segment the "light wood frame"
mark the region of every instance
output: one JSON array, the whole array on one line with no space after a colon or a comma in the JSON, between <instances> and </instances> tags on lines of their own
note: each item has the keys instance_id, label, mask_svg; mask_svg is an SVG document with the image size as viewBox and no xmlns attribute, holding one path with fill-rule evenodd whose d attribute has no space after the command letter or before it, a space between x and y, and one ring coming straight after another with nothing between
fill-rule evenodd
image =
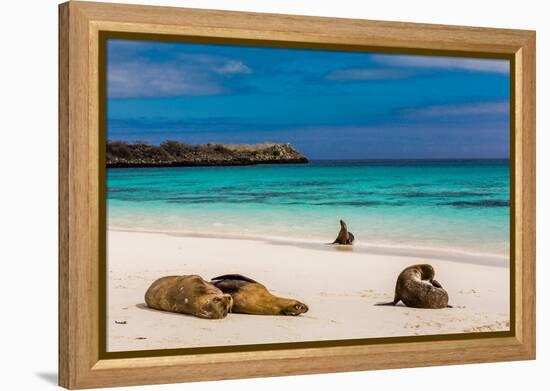
<instances>
[{"instance_id":1,"label":"light wood frame","mask_svg":"<svg viewBox=\"0 0 550 391\"><path fill-rule=\"evenodd\" d=\"M85 388L315 373L531 359L535 358L535 34L530 31L281 15L82 2L70 2L59 5L59 328L59 384L67 388ZM434 53L441 52L482 57L502 56L511 60L512 95L511 140L514 165L511 169L512 187L513 243L511 256L513 319L509 335L496 338L422 340L325 347L317 347L168 356L104 359L100 358L99 302L104 295L99 286L101 243L99 211L101 207L101 184L100 112L102 103L99 94L99 36L102 31L157 34L188 37L197 40L224 39L265 43L272 46L323 47L407 53Z\"/></svg>"}]
</instances>

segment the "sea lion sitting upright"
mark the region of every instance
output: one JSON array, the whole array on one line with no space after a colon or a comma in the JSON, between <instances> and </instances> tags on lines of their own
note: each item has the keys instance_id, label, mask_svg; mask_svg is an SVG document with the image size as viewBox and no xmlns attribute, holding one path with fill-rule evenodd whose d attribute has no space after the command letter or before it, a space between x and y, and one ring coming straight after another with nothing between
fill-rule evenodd
<instances>
[{"instance_id":1,"label":"sea lion sitting upright","mask_svg":"<svg viewBox=\"0 0 550 391\"><path fill-rule=\"evenodd\" d=\"M232 303L232 299L230 295L224 293L213 285L207 282L197 275L184 275L182 276L168 276L157 279L148 289L145 295L145 303L151 308L159 310L193 315L201 318L212 319L219 319L224 318L231 309Z\"/></svg>"},{"instance_id":2,"label":"sea lion sitting upright","mask_svg":"<svg viewBox=\"0 0 550 391\"><path fill-rule=\"evenodd\" d=\"M342 220L340 220L340 224L341 228L337 237L332 244L351 245L353 244L354 240L355 239L353 234L347 230L347 226L345 222Z\"/></svg>"},{"instance_id":3,"label":"sea lion sitting upright","mask_svg":"<svg viewBox=\"0 0 550 391\"><path fill-rule=\"evenodd\" d=\"M295 316L309 311L307 305L296 300L278 297L271 294L265 286L258 282L247 277L237 274L230 274L213 278L211 282L213 284L223 292L231 295L233 299L233 303L232 312L257 315L291 315Z\"/></svg>"},{"instance_id":4,"label":"sea lion sitting upright","mask_svg":"<svg viewBox=\"0 0 550 391\"><path fill-rule=\"evenodd\" d=\"M401 300L406 306L415 308L436 309L451 307L448 304L449 299L448 294L443 288L440 283L434 280L435 272L434 268L428 264L415 265L405 268L399 275L396 283L394 301L387 303L379 303L376 305L395 305Z\"/></svg>"}]
</instances>

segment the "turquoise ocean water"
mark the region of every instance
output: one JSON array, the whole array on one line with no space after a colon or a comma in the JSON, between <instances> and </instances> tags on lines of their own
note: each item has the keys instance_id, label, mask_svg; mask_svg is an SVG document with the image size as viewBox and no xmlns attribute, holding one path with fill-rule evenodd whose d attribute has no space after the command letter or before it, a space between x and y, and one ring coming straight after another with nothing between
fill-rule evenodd
<instances>
[{"instance_id":1,"label":"turquoise ocean water","mask_svg":"<svg viewBox=\"0 0 550 391\"><path fill-rule=\"evenodd\" d=\"M323 243L333 241L339 229L339 219L345 220L356 238L358 247L412 248L444 250L507 256L509 249L510 215L509 160L448 161L320 161L297 165L267 165L240 167L107 169L107 215L109 228L223 236L228 235Z\"/></svg>"}]
</instances>

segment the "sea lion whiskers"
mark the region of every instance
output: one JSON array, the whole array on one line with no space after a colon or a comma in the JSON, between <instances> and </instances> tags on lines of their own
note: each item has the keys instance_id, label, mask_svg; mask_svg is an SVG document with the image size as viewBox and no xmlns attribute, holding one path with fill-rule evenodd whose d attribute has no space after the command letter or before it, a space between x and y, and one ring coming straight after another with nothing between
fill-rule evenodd
<instances>
[{"instance_id":1,"label":"sea lion whiskers","mask_svg":"<svg viewBox=\"0 0 550 391\"><path fill-rule=\"evenodd\" d=\"M228 294L229 298L229 299L226 305L227 305L227 313L231 313L232 312L232 308L234 303L234 301L231 295Z\"/></svg>"}]
</instances>

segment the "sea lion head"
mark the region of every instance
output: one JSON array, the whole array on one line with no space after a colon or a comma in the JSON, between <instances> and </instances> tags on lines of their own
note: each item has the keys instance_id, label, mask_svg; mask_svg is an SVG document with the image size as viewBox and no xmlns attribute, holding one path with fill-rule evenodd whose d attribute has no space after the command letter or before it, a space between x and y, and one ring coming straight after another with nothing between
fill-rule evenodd
<instances>
[{"instance_id":1,"label":"sea lion head","mask_svg":"<svg viewBox=\"0 0 550 391\"><path fill-rule=\"evenodd\" d=\"M435 271L432 265L428 264L422 264L420 265L416 265L416 268L418 268L420 272L421 276L420 275L421 280L426 280L432 283L435 276Z\"/></svg>"},{"instance_id":2,"label":"sea lion head","mask_svg":"<svg viewBox=\"0 0 550 391\"><path fill-rule=\"evenodd\" d=\"M226 317L231 310L233 304L233 300L230 294L214 294L204 295L199 298L196 302L197 308L197 316L204 318L211 319L221 319Z\"/></svg>"},{"instance_id":3,"label":"sea lion head","mask_svg":"<svg viewBox=\"0 0 550 391\"><path fill-rule=\"evenodd\" d=\"M232 295L225 294L218 288L202 279L201 276L193 275L183 277L179 284L178 295L183 296L177 298L177 301L189 302L194 314L199 317L209 319L220 319L226 317L231 310L233 303Z\"/></svg>"},{"instance_id":4,"label":"sea lion head","mask_svg":"<svg viewBox=\"0 0 550 391\"><path fill-rule=\"evenodd\" d=\"M342 220L340 220L340 224L342 229L346 229L347 231L347 226L345 222Z\"/></svg>"},{"instance_id":5,"label":"sea lion head","mask_svg":"<svg viewBox=\"0 0 550 391\"><path fill-rule=\"evenodd\" d=\"M308 312L309 309L307 305L298 301L294 300L288 300L288 304L287 304L281 309L282 314L286 315L295 316Z\"/></svg>"}]
</instances>

